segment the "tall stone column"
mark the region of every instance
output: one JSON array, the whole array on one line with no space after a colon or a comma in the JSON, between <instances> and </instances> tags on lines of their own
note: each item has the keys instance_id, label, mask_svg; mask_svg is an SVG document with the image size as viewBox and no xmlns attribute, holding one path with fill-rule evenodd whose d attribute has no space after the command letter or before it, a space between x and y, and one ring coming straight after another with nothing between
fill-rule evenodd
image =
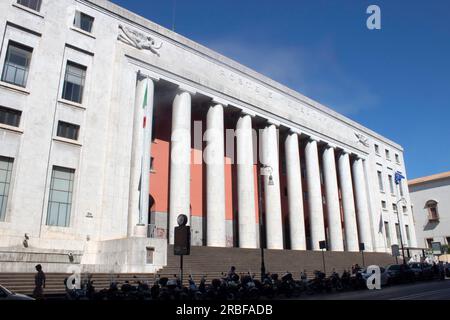
<instances>
[{"instance_id":1,"label":"tall stone column","mask_svg":"<svg viewBox=\"0 0 450 320\"><path fill-rule=\"evenodd\" d=\"M328 226L329 234L329 247L331 251L344 251L341 218L338 190L334 148L331 146L327 146L323 154L323 166L326 194Z\"/></svg>"},{"instance_id":2,"label":"tall stone column","mask_svg":"<svg viewBox=\"0 0 450 320\"><path fill-rule=\"evenodd\" d=\"M354 199L352 180L350 167L349 156L347 152L343 151L339 156L339 179L341 188L343 209L344 213L344 227L346 246L347 251L355 252L359 251L358 236Z\"/></svg>"},{"instance_id":3,"label":"tall stone column","mask_svg":"<svg viewBox=\"0 0 450 320\"><path fill-rule=\"evenodd\" d=\"M317 142L316 140L310 140L305 147L305 151L307 175L308 192L309 214L312 249L315 250L320 250L319 241L326 240L325 236L325 232L323 212L323 208L320 173L319 164Z\"/></svg>"},{"instance_id":4,"label":"tall stone column","mask_svg":"<svg viewBox=\"0 0 450 320\"><path fill-rule=\"evenodd\" d=\"M303 197L300 160L298 134L294 133L290 133L286 138L285 143L286 165L286 171L288 195L289 221L290 231L291 250L307 250L306 241L304 215Z\"/></svg>"},{"instance_id":5,"label":"tall stone column","mask_svg":"<svg viewBox=\"0 0 450 320\"><path fill-rule=\"evenodd\" d=\"M207 130L205 135L206 145L205 154L207 190L206 189L207 211L207 230L206 234L207 240L207 245L213 247L226 247L225 216L225 184L224 161L224 123L223 106L218 104L209 108L207 115Z\"/></svg>"},{"instance_id":6,"label":"tall stone column","mask_svg":"<svg viewBox=\"0 0 450 320\"><path fill-rule=\"evenodd\" d=\"M263 130L262 137L262 164L267 166L266 174L264 177L265 216L266 218L265 224L266 228L266 241L268 249L283 249L283 233L281 211L281 200L279 174L279 154L277 130L275 125L269 125ZM271 175L272 177L271 181L269 181Z\"/></svg>"},{"instance_id":7,"label":"tall stone column","mask_svg":"<svg viewBox=\"0 0 450 320\"><path fill-rule=\"evenodd\" d=\"M191 96L189 93L180 91L176 96L173 102L172 119L171 146L170 171L170 177L169 228L169 243L174 244L174 229L177 225L177 216L184 213L188 218L190 223L190 175L191 153Z\"/></svg>"},{"instance_id":8,"label":"tall stone column","mask_svg":"<svg viewBox=\"0 0 450 320\"><path fill-rule=\"evenodd\" d=\"M363 168L363 160L359 158L353 162L354 185L355 189L357 211L357 215L358 227L360 238L360 242L363 242L365 245L365 250L369 252L373 252L373 244L371 230L371 221L369 211L367 194L365 174Z\"/></svg>"},{"instance_id":9,"label":"tall stone column","mask_svg":"<svg viewBox=\"0 0 450 320\"><path fill-rule=\"evenodd\" d=\"M143 237L147 236L149 198L150 168L151 138L154 101L154 84L153 80L138 72L136 86L134 112L133 135L133 141L131 159L131 167L130 184L128 214L128 226L127 231L128 237L136 236Z\"/></svg>"},{"instance_id":10,"label":"tall stone column","mask_svg":"<svg viewBox=\"0 0 450 320\"><path fill-rule=\"evenodd\" d=\"M253 144L252 121L250 115L242 115L238 121L236 130L237 168L237 186L238 200L239 248L257 248L256 228L255 197L253 155Z\"/></svg>"}]
</instances>

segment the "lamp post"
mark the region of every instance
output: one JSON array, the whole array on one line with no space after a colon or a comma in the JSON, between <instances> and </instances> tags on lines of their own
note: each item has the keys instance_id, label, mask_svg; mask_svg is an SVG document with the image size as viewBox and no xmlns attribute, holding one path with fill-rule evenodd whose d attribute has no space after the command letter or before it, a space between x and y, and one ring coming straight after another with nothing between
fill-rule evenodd
<instances>
[{"instance_id":1,"label":"lamp post","mask_svg":"<svg viewBox=\"0 0 450 320\"><path fill-rule=\"evenodd\" d=\"M260 175L258 181L258 198L259 220L259 231L261 259L261 281L264 281L265 275L266 274L265 263L263 243L263 235L264 229L263 224L263 220L262 197L262 177L266 175L265 170L269 168L269 178L268 185L273 187L274 183L272 174L274 169L270 166L264 165L260 165Z\"/></svg>"},{"instance_id":2,"label":"lamp post","mask_svg":"<svg viewBox=\"0 0 450 320\"><path fill-rule=\"evenodd\" d=\"M403 241L402 230L403 226L401 225L399 213L399 203L402 202L406 205L407 203L406 199L402 197L400 200L398 200L396 204L397 208L397 218L399 226L399 231L401 246L403 262L406 266L405 253Z\"/></svg>"}]
</instances>

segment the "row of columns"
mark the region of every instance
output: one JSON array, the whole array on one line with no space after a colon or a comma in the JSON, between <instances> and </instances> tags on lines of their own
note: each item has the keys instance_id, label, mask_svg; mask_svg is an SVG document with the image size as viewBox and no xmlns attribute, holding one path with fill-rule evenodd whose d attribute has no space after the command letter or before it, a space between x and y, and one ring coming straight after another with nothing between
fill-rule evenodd
<instances>
[{"instance_id":1,"label":"row of columns","mask_svg":"<svg viewBox=\"0 0 450 320\"><path fill-rule=\"evenodd\" d=\"M365 175L362 159L356 159L350 167L349 153L341 152L338 157L339 176L336 168L335 147L327 145L322 156L329 236L329 251L344 251L344 238L347 251L359 251L358 242L365 242L366 250L373 251L370 216L367 200ZM207 246L222 247L226 245L224 152L224 112L222 104L215 104L210 107L207 113L207 130L205 156L206 162ZM190 93L181 91L174 98L172 116L171 151L170 163L169 238L169 243L173 244L177 215L182 214L190 215L191 100ZM255 193L253 155L253 142L252 119L250 115L244 114L237 120L236 131L237 170L239 248L256 248L258 244L255 211ZM271 182L269 187L269 175L264 175L264 190L266 241L267 249L283 249L283 234L279 166L279 157L277 127L270 123L263 131L261 145L262 165L271 168ZM290 132L284 141L285 151L291 249L307 250L306 238L300 155L298 134ZM310 138L305 147L306 173L308 190L309 224L312 249L319 250L319 241L326 240L323 206L323 199L318 146L318 141ZM338 177L342 195L344 235L342 229L338 185Z\"/></svg>"}]
</instances>

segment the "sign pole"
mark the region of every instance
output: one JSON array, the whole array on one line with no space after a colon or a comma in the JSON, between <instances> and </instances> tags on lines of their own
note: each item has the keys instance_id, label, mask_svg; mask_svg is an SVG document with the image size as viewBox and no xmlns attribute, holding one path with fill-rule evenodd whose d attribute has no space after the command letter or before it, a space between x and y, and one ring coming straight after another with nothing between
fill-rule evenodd
<instances>
[{"instance_id":1,"label":"sign pole","mask_svg":"<svg viewBox=\"0 0 450 320\"><path fill-rule=\"evenodd\" d=\"M181 286L183 286L183 256L185 255L180 255L180 278Z\"/></svg>"},{"instance_id":2,"label":"sign pole","mask_svg":"<svg viewBox=\"0 0 450 320\"><path fill-rule=\"evenodd\" d=\"M324 249L322 249L322 253L323 265L324 274L326 275L326 269L325 260Z\"/></svg>"}]
</instances>

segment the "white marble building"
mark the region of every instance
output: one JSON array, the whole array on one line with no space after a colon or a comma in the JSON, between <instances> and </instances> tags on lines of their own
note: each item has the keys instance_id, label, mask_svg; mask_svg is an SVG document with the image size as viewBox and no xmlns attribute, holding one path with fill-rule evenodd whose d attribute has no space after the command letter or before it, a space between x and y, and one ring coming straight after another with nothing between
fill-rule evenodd
<instances>
[{"instance_id":1,"label":"white marble building","mask_svg":"<svg viewBox=\"0 0 450 320\"><path fill-rule=\"evenodd\" d=\"M171 231L180 212L190 216L191 178L190 162L191 109L205 114L207 128L219 131L207 142L217 150L211 153L216 162L206 165L206 184L207 220L192 216L194 242L211 246L229 246L226 237L235 232L232 245L255 249L259 244L255 199L252 128L263 129L261 147L272 173L263 180L266 239L266 247L272 249L286 249L285 239L289 239L289 249L319 249L319 241L327 239L330 251L358 251L358 243L363 242L367 251L385 252L398 242L398 229L403 231L405 245L416 247L409 195L404 179L397 193L393 178L396 171L406 174L402 147L377 133L294 91L213 51L105 0L2 0L0 4L1 62L0 104L0 271L31 271L35 263L42 263L47 271L64 271L73 263L80 263L87 269L96 271L151 272L165 265L167 244L173 242L172 231L164 237L147 237L149 218L146 211L152 176L139 174L150 171L150 154L143 149L152 147L152 121L147 120L146 129L142 130L142 118L152 119L154 97L170 97L171 123L164 124L171 130L170 148L182 161L170 160L168 213L153 224L166 224ZM225 192L222 160L224 119L235 117L237 169L237 226L225 221ZM286 193L295 196L287 197L286 209L282 209L280 181L280 158L285 160ZM395 210L403 196L407 200L397 218ZM288 229L282 224L281 210L287 211ZM302 189L302 179L306 181L307 196ZM142 108L145 95L148 108Z\"/></svg>"},{"instance_id":2,"label":"white marble building","mask_svg":"<svg viewBox=\"0 0 450 320\"><path fill-rule=\"evenodd\" d=\"M409 181L409 187L413 209L413 214L414 218L418 245L425 248L431 248L431 242L439 242L443 245L450 245L450 171L416 179Z\"/></svg>"}]
</instances>

